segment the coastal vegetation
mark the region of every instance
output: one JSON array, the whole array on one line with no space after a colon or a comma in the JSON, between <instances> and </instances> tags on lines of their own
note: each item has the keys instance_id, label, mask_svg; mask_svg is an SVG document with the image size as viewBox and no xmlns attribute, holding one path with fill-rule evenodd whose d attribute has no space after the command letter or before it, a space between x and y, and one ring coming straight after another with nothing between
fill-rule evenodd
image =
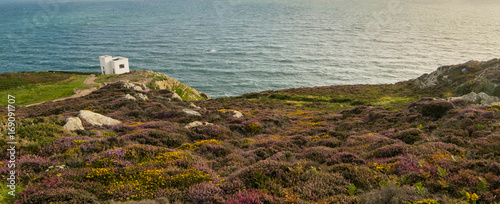
<instances>
[{"instance_id":1,"label":"coastal vegetation","mask_svg":"<svg viewBox=\"0 0 500 204\"><path fill-rule=\"evenodd\" d=\"M70 96L74 94L74 90L79 89L87 89L93 86L84 83L89 73L63 72L23 72L21 73L8 73L0 74L0 95L5 96L9 94L17 96L23 99L18 101L18 105L26 105ZM8 101L4 100L0 101L0 105L6 106Z\"/></svg>"},{"instance_id":2,"label":"coastal vegetation","mask_svg":"<svg viewBox=\"0 0 500 204\"><path fill-rule=\"evenodd\" d=\"M425 75L417 79L394 84L376 85L357 85L303 88L247 94L240 96L197 101L175 100L173 91L165 89L137 90L125 87L123 82L112 82L86 96L18 108L19 186L21 190L14 199L1 193L5 203L138 203L278 203L400 203L404 204L457 203L500 203L500 107L496 102L481 104L463 97L465 88L470 91L485 90L492 98L500 96L495 94L500 61L495 59L487 62L473 62L441 68L439 76ZM80 110L89 110L122 121L120 125L94 126L83 120L84 130L69 131L63 128L67 118L77 116ZM1 117L0 122L2 133L6 133L7 117ZM7 175L6 161L1 161L0 175ZM145 100L125 98L139 94L147 96ZM7 148L6 138L2 137L0 141L1 148ZM7 152L0 151L1 158L7 158ZM491 88L477 88L481 84L486 84Z\"/></svg>"}]
</instances>

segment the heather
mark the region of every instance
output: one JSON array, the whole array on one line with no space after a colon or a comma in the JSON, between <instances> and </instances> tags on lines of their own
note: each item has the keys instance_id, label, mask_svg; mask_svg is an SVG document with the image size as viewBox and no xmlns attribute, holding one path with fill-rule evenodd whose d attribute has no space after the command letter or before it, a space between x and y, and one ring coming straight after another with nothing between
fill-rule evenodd
<instances>
[{"instance_id":1,"label":"heather","mask_svg":"<svg viewBox=\"0 0 500 204\"><path fill-rule=\"evenodd\" d=\"M457 96L456 84L448 81L433 88L420 88L415 80L387 85L359 85L305 88L247 94L242 96L191 102L171 100L173 93L167 90L140 91L124 88L121 83L111 83L84 97L19 108L19 160L22 190L10 203L108 203L141 201L155 203L165 202L178 203L484 203L500 203L500 105L478 105L457 100L440 100L449 96ZM119 126L96 126L83 122L85 130L69 131L62 128L67 117L78 115L78 110L89 110L123 121ZM471 72L457 76L453 80L470 81L474 85L474 73L488 73L484 64L466 63L449 69L470 68ZM122 97L127 94L133 95L140 93L148 96L148 100L130 100ZM5 159L0 167L1 176L5 176L7 169ZM184 109L196 111L201 115L187 114ZM4 134L6 120L3 116L1 125ZM186 125L200 121L199 126L191 127ZM0 144L6 149L6 141L2 137ZM2 157L6 159L6 152L0 152Z\"/></svg>"}]
</instances>

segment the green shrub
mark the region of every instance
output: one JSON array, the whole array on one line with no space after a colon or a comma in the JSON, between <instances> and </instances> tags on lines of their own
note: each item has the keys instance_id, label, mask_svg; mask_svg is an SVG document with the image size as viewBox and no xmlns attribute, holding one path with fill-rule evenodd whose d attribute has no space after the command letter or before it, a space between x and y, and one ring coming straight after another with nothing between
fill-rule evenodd
<instances>
[{"instance_id":1,"label":"green shrub","mask_svg":"<svg viewBox=\"0 0 500 204\"><path fill-rule=\"evenodd\" d=\"M26 125L19 128L17 134L20 138L28 140L37 141L43 138L52 138L61 137L64 132L63 128L60 126L54 124L48 123L38 123L40 124Z\"/></svg>"},{"instance_id":2,"label":"green shrub","mask_svg":"<svg viewBox=\"0 0 500 204\"><path fill-rule=\"evenodd\" d=\"M359 196L361 200L360 204L361 203L368 204L382 204L380 203L389 204L398 204L406 202L412 202L422 200L423 198L416 190L414 187L406 186L398 186L394 184L390 184L382 186L378 189L368 192Z\"/></svg>"}]
</instances>

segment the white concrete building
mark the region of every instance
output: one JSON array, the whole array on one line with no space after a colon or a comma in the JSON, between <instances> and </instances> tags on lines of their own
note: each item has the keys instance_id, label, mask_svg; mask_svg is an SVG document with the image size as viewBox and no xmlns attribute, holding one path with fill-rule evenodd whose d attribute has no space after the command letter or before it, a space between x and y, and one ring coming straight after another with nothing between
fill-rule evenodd
<instances>
[{"instance_id":1,"label":"white concrete building","mask_svg":"<svg viewBox=\"0 0 500 204\"><path fill-rule=\"evenodd\" d=\"M108 55L107 55L100 56L101 71L103 75L108 74L121 74L130 72L128 58L120 57L113 57Z\"/></svg>"}]
</instances>

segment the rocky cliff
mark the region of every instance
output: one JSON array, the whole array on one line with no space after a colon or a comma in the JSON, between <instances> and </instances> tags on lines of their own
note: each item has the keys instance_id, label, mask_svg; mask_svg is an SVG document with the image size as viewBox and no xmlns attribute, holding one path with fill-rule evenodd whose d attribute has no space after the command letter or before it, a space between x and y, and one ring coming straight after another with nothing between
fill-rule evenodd
<instances>
[{"instance_id":1,"label":"rocky cliff","mask_svg":"<svg viewBox=\"0 0 500 204\"><path fill-rule=\"evenodd\" d=\"M425 74L414 80L414 84L420 87L421 89L432 88L438 89L443 88L451 88L456 96L461 96L473 92L479 93L483 92L489 95L500 97L500 59L493 59L485 62L475 61L470 61L463 64L446 66L439 67L437 70L429 74Z\"/></svg>"}]
</instances>

